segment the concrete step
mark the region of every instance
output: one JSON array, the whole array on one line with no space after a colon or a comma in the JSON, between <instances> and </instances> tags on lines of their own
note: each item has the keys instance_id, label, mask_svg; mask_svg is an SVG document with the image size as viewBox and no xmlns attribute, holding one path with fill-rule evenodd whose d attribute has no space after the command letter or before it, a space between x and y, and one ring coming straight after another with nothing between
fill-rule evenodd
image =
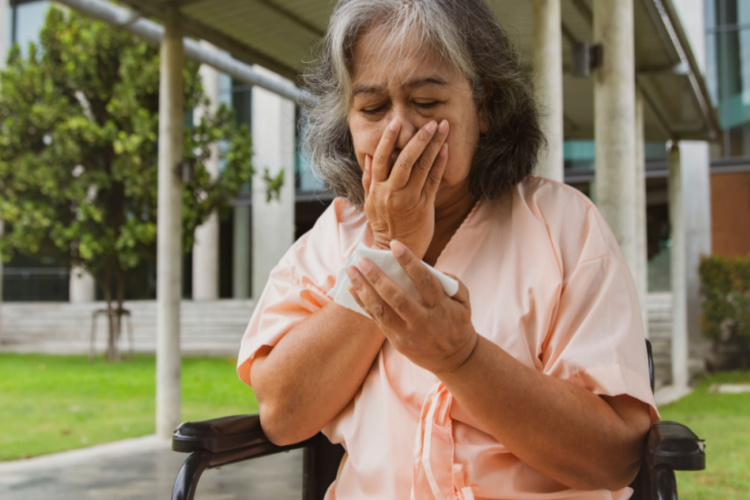
<instances>
[{"instance_id":1,"label":"concrete step","mask_svg":"<svg viewBox=\"0 0 750 500\"><path fill-rule=\"evenodd\" d=\"M105 308L104 302L84 303L9 303L0 304L0 351L33 352L87 353L89 349L93 312ZM253 300L181 301L181 349L188 354L236 355L242 335L253 311L254 305ZM671 294L666 293L649 294L647 306L649 325L649 335L652 342L657 380L664 380L671 376ZM154 352L156 344L156 323L157 309L155 301L131 301L124 304L125 309L130 309L135 349L139 352ZM107 333L107 322L101 315L97 320L95 339L96 348L100 352L104 349ZM124 319L121 346L123 350L129 349L130 343L128 328L128 319Z\"/></svg>"},{"instance_id":2,"label":"concrete step","mask_svg":"<svg viewBox=\"0 0 750 500\"><path fill-rule=\"evenodd\" d=\"M77 304L63 303L9 303L0 304L0 350L14 352L88 353L90 344L93 311L106 308L103 302ZM181 348L186 354L236 355L242 335L252 314L254 304L252 300L223 300L202 302L185 301L181 302ZM130 348L129 322L132 326L133 343L137 352L154 352L156 344L156 323L157 309L155 301L135 301L125 303L124 307L131 312L130 318L123 318L123 328L120 346L124 351ZM95 345L98 353L105 349L107 334L107 320L103 315L96 318Z\"/></svg>"}]
</instances>

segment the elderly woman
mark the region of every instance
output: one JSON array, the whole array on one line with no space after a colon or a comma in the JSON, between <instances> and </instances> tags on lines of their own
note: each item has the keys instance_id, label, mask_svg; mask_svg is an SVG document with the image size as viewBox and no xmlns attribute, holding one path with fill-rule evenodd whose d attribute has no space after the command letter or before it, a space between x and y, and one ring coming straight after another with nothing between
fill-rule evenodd
<instances>
[{"instance_id":1,"label":"elderly woman","mask_svg":"<svg viewBox=\"0 0 750 500\"><path fill-rule=\"evenodd\" d=\"M302 441L320 431L347 450L327 498L430 499L627 499L629 483L637 473L644 435L657 416L649 385L640 311L629 272L611 232L592 203L574 189L530 174L543 141L527 81L505 36L483 0L344 0L335 8L318 63L306 79L312 94L307 141L313 163L338 196L310 231L294 244L272 273L243 339L237 372L256 392L264 432L278 445ZM390 251L411 282L411 294L368 258L344 265L359 245ZM326 294L348 274L351 294L367 315L341 306ZM458 291L450 296L425 263L458 279Z\"/></svg>"}]
</instances>

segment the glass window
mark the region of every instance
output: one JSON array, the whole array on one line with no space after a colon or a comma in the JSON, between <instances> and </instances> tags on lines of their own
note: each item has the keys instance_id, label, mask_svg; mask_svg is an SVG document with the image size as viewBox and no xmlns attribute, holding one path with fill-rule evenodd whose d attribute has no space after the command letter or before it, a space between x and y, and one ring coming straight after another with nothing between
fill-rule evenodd
<instances>
[{"instance_id":1,"label":"glass window","mask_svg":"<svg viewBox=\"0 0 750 500\"><path fill-rule=\"evenodd\" d=\"M595 145L594 141L582 140L566 140L563 145L564 166L565 170L570 172L583 171L593 171L595 164Z\"/></svg>"},{"instance_id":2,"label":"glass window","mask_svg":"<svg viewBox=\"0 0 750 500\"><path fill-rule=\"evenodd\" d=\"M229 90L231 97L231 104L234 110L236 121L239 126L245 125L252 131L252 87L245 83L228 77L231 82ZM226 103L226 90L222 90L222 81L220 78L220 101ZM250 182L247 182L241 189L242 193L250 191ZM222 141L220 148L225 151L227 147L226 141ZM220 169L224 167L222 162Z\"/></svg>"},{"instance_id":3,"label":"glass window","mask_svg":"<svg viewBox=\"0 0 750 500\"><path fill-rule=\"evenodd\" d=\"M4 12L0 12L0 31L2 38L0 42L0 53L4 54L9 48L12 42L13 28L13 23L12 8L7 8Z\"/></svg>"},{"instance_id":4,"label":"glass window","mask_svg":"<svg viewBox=\"0 0 750 500\"><path fill-rule=\"evenodd\" d=\"M707 30L706 39L706 72L705 77L709 93L714 104L719 103L718 88L717 47L717 38L715 32L717 28L717 0L705 0L705 22Z\"/></svg>"},{"instance_id":5,"label":"glass window","mask_svg":"<svg viewBox=\"0 0 750 500\"><path fill-rule=\"evenodd\" d=\"M319 178L314 174L309 156L302 146L301 142L307 130L304 127L303 111L298 108L296 114L298 127L298 136L296 142L295 174L295 187L301 191L308 192L324 191L326 188L325 182Z\"/></svg>"},{"instance_id":6,"label":"glass window","mask_svg":"<svg viewBox=\"0 0 750 500\"><path fill-rule=\"evenodd\" d=\"M19 4L12 7L11 20L12 26L11 33L12 41L19 44L22 54L25 57L27 53L29 42L37 42L41 31L46 21L46 14L50 5L49 1L34 1Z\"/></svg>"},{"instance_id":7,"label":"glass window","mask_svg":"<svg viewBox=\"0 0 750 500\"><path fill-rule=\"evenodd\" d=\"M238 125L245 124L249 127L251 127L252 119L252 87L242 82L232 79L232 103L236 116Z\"/></svg>"},{"instance_id":8,"label":"glass window","mask_svg":"<svg viewBox=\"0 0 750 500\"><path fill-rule=\"evenodd\" d=\"M707 81L711 95L718 108L719 121L724 132L721 147L712 150L713 156L724 157L750 157L750 3L745 0L706 0L707 53Z\"/></svg>"},{"instance_id":9,"label":"glass window","mask_svg":"<svg viewBox=\"0 0 750 500\"><path fill-rule=\"evenodd\" d=\"M595 170L595 142L588 140L568 140L564 142L564 168L567 173L575 173L591 171ZM664 142L646 142L644 146L644 153L647 161L662 160L666 159L667 155L667 151Z\"/></svg>"}]
</instances>

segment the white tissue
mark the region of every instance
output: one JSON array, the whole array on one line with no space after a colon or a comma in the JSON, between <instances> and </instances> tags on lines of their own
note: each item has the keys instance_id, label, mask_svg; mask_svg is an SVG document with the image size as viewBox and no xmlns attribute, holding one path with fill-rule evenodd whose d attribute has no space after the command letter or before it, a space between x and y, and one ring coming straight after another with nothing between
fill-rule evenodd
<instances>
[{"instance_id":1,"label":"white tissue","mask_svg":"<svg viewBox=\"0 0 750 500\"><path fill-rule=\"evenodd\" d=\"M419 299L419 293L413 283L407 275L390 250L384 250L370 249L361 242L347 260L344 266L339 273L334 288L327 293L337 303L351 310L364 315L369 316L359 305L351 294L349 289L352 285L346 270L350 266L358 267L359 261L363 258L368 258L409 294L412 298ZM449 296L453 296L458 292L459 286L458 281L433 268L427 264L422 264L439 280L445 293Z\"/></svg>"}]
</instances>

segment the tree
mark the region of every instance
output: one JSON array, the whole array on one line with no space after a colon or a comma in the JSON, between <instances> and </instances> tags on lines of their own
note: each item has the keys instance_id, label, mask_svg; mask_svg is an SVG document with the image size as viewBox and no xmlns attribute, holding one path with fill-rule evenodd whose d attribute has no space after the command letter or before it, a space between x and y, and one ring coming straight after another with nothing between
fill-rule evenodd
<instances>
[{"instance_id":1,"label":"tree","mask_svg":"<svg viewBox=\"0 0 750 500\"><path fill-rule=\"evenodd\" d=\"M157 155L159 88L159 49L119 30L74 13L51 8L38 47L32 43L25 58L16 46L10 52L7 70L0 75L0 218L7 228L0 242L0 255L7 261L13 250L30 255L55 255L62 263L83 268L93 276L103 292L110 320L107 359L119 359L118 345L126 274L142 261L154 258L156 243L157 197ZM215 114L205 113L200 122L184 131L184 165L194 174L183 186L184 248L191 249L195 230L216 208L227 205L243 184L252 178L251 143L247 126L237 127L231 110L222 105ZM198 74L198 63L186 62L183 69L185 109L208 105ZM209 145L221 139L226 141L223 170L217 179L212 179L204 164L210 155Z\"/></svg>"}]
</instances>

